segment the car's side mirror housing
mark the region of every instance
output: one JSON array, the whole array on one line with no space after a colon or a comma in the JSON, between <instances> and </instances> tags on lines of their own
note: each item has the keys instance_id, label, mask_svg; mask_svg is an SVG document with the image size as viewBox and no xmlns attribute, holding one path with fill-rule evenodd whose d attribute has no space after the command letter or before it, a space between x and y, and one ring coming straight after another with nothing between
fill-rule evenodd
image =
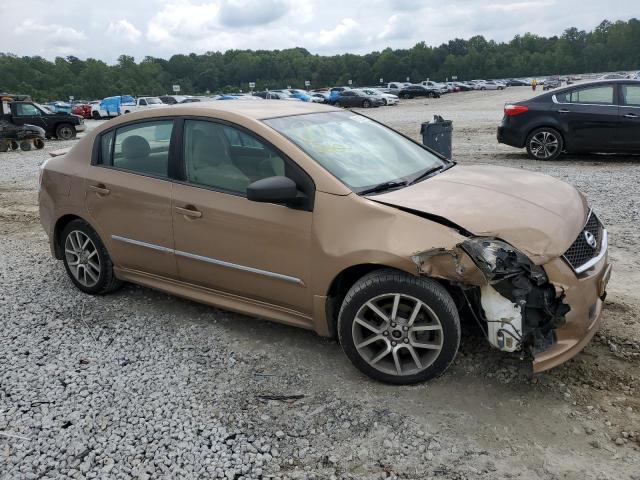
<instances>
[{"instance_id":1,"label":"car's side mirror housing","mask_svg":"<svg viewBox=\"0 0 640 480\"><path fill-rule=\"evenodd\" d=\"M299 190L295 182L290 178L283 176L274 176L258 180L250 184L247 188L247 199L251 201L294 205L298 202L300 198L304 196Z\"/></svg>"}]
</instances>

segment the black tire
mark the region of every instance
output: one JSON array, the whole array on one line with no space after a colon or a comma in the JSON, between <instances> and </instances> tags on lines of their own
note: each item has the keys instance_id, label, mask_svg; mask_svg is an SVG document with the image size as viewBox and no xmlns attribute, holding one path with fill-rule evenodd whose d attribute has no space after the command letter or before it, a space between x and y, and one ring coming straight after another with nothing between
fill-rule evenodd
<instances>
[{"instance_id":1,"label":"black tire","mask_svg":"<svg viewBox=\"0 0 640 480\"><path fill-rule=\"evenodd\" d=\"M387 99L383 97L383 104L384 106L388 106L388 102Z\"/></svg>"},{"instance_id":2,"label":"black tire","mask_svg":"<svg viewBox=\"0 0 640 480\"><path fill-rule=\"evenodd\" d=\"M10 140L9 143L10 148L15 151L19 149L19 143L15 140Z\"/></svg>"},{"instance_id":3,"label":"black tire","mask_svg":"<svg viewBox=\"0 0 640 480\"><path fill-rule=\"evenodd\" d=\"M19 146L21 151L30 151L31 149L31 144L29 141L25 140L24 140L20 142Z\"/></svg>"},{"instance_id":4,"label":"black tire","mask_svg":"<svg viewBox=\"0 0 640 480\"><path fill-rule=\"evenodd\" d=\"M526 139L526 147L529 157L535 160L550 161L557 159L561 154L564 148L564 141L562 135L557 130L550 127L544 127L533 130ZM544 138L550 139L552 136L555 140L555 143L551 142L547 142L547 148L544 148L544 145L540 148ZM550 144L554 146L554 149L549 148Z\"/></svg>"},{"instance_id":5,"label":"black tire","mask_svg":"<svg viewBox=\"0 0 640 480\"><path fill-rule=\"evenodd\" d=\"M7 152L9 149L9 142L4 140L0 140L0 152Z\"/></svg>"},{"instance_id":6,"label":"black tire","mask_svg":"<svg viewBox=\"0 0 640 480\"><path fill-rule=\"evenodd\" d=\"M66 123L62 123L56 127L56 137L61 140L70 140L76 138L76 131L73 125Z\"/></svg>"},{"instance_id":7,"label":"black tire","mask_svg":"<svg viewBox=\"0 0 640 480\"><path fill-rule=\"evenodd\" d=\"M34 147L37 149L41 149L44 148L45 144L44 140L41 138L37 138L33 140Z\"/></svg>"},{"instance_id":8,"label":"black tire","mask_svg":"<svg viewBox=\"0 0 640 480\"><path fill-rule=\"evenodd\" d=\"M338 108L342 108L342 107L340 103L341 102L336 101L334 104L335 107Z\"/></svg>"},{"instance_id":9,"label":"black tire","mask_svg":"<svg viewBox=\"0 0 640 480\"><path fill-rule=\"evenodd\" d=\"M91 115L93 119L97 120L101 119L101 116L99 112L97 111L93 111Z\"/></svg>"},{"instance_id":10,"label":"black tire","mask_svg":"<svg viewBox=\"0 0 640 480\"><path fill-rule=\"evenodd\" d=\"M59 240L64 264L68 275L76 287L85 293L95 295L102 295L116 290L122 285L121 281L117 279L113 270L113 264L105 247L98 235L90 225L81 219L76 219L68 223L63 230ZM71 260L65 250L65 246L68 236L77 231L81 232L91 239L96 249L99 262L99 272L97 281L94 285L86 286L79 281L72 272L69 264Z\"/></svg>"},{"instance_id":11,"label":"black tire","mask_svg":"<svg viewBox=\"0 0 640 480\"><path fill-rule=\"evenodd\" d=\"M413 97L410 94L406 93L402 95L402 98L406 99L410 99Z\"/></svg>"},{"instance_id":12,"label":"black tire","mask_svg":"<svg viewBox=\"0 0 640 480\"><path fill-rule=\"evenodd\" d=\"M124 113L124 114L128 114L131 112L129 110L125 110Z\"/></svg>"},{"instance_id":13,"label":"black tire","mask_svg":"<svg viewBox=\"0 0 640 480\"><path fill-rule=\"evenodd\" d=\"M362 107L364 108L368 108L371 107L371 102L367 100L364 100L362 103Z\"/></svg>"},{"instance_id":14,"label":"black tire","mask_svg":"<svg viewBox=\"0 0 640 480\"><path fill-rule=\"evenodd\" d=\"M427 381L444 373L454 360L458 350L461 334L459 316L454 301L448 292L435 280L410 275L404 272L390 269L382 269L367 274L354 284L345 297L340 310L338 322L338 334L340 343L346 355L359 370L375 380L392 384L412 384ZM357 313L370 301L390 294L399 294L422 301L435 314L441 327L439 332L441 348L427 366L415 373L401 374L390 374L372 366L360 353L356 347L354 336L354 324ZM394 338L395 332L380 340L385 342ZM397 348L398 353L404 347L401 343Z\"/></svg>"},{"instance_id":15,"label":"black tire","mask_svg":"<svg viewBox=\"0 0 640 480\"><path fill-rule=\"evenodd\" d=\"M486 87L481 87L480 91L481 90L483 91L486 90Z\"/></svg>"}]
</instances>

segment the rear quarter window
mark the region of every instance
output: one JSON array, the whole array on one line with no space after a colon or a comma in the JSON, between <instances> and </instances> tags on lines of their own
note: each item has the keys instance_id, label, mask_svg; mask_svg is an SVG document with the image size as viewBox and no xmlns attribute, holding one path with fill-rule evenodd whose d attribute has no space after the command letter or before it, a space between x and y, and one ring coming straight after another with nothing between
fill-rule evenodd
<instances>
[{"instance_id":1,"label":"rear quarter window","mask_svg":"<svg viewBox=\"0 0 640 480\"><path fill-rule=\"evenodd\" d=\"M579 89L557 94L556 97L559 102L564 103L600 104L607 105L614 105L614 89L613 85L604 85Z\"/></svg>"}]
</instances>

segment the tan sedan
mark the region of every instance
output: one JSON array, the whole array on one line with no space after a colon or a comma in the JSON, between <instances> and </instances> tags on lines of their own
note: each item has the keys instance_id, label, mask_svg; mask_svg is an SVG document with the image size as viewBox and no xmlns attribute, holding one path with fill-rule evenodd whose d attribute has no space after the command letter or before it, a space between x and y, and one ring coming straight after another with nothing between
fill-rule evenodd
<instances>
[{"instance_id":1,"label":"tan sedan","mask_svg":"<svg viewBox=\"0 0 640 480\"><path fill-rule=\"evenodd\" d=\"M371 377L390 383L415 383L443 373L456 356L460 340L460 316L478 322L491 346L506 352L520 352L537 373L577 355L597 330L610 269L607 258L607 232L576 188L541 174L487 166L459 166L438 156L421 145L364 116L326 106L299 102L224 102L168 107L130 114L108 122L86 135L68 154L48 160L43 167L40 182L40 215L55 257L62 260L73 283L85 293L104 294L129 281L208 304L316 331L321 336L336 336L353 364Z\"/></svg>"}]
</instances>

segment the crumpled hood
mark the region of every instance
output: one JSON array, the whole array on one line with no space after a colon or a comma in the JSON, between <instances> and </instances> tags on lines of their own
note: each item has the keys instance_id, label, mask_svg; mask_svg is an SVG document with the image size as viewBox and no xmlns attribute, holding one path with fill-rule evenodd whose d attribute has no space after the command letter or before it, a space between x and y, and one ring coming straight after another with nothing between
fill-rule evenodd
<instances>
[{"instance_id":1,"label":"crumpled hood","mask_svg":"<svg viewBox=\"0 0 640 480\"><path fill-rule=\"evenodd\" d=\"M476 235L497 237L509 243L530 257L534 263L542 264L563 254L574 241L584 224L588 211L588 205L579 191L569 184L545 175L524 170L491 166L457 166L412 186L369 197L377 202L438 216L448 220Z\"/></svg>"}]
</instances>

